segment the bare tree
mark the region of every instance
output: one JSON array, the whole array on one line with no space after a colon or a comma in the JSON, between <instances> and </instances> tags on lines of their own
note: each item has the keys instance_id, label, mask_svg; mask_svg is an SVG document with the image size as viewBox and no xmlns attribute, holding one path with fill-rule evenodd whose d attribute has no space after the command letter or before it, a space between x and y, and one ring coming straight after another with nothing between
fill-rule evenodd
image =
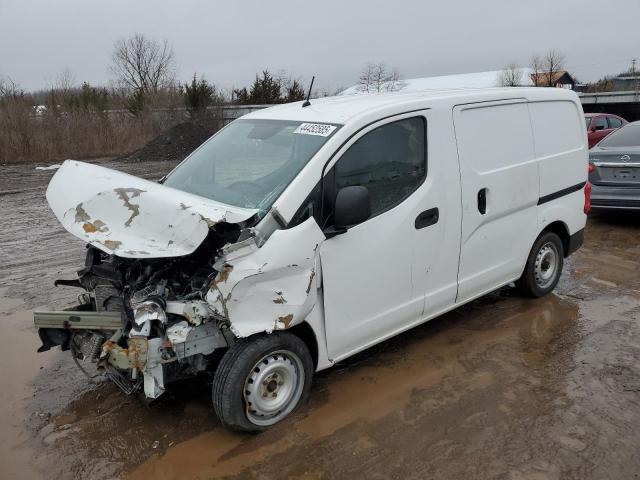
<instances>
[{"instance_id":1,"label":"bare tree","mask_svg":"<svg viewBox=\"0 0 640 480\"><path fill-rule=\"evenodd\" d=\"M523 73L521 68L513 61L498 74L498 86L507 87L517 87L522 85L522 79Z\"/></svg>"},{"instance_id":2,"label":"bare tree","mask_svg":"<svg viewBox=\"0 0 640 480\"><path fill-rule=\"evenodd\" d=\"M564 69L565 56L560 51L550 48L543 58L535 54L532 58L530 64L532 72L532 79L535 86L544 87L553 87L557 79L556 77L558 73Z\"/></svg>"},{"instance_id":3,"label":"bare tree","mask_svg":"<svg viewBox=\"0 0 640 480\"><path fill-rule=\"evenodd\" d=\"M77 82L76 75L68 68L64 68L57 77L52 88L56 89L63 93L67 93L75 87Z\"/></svg>"},{"instance_id":4,"label":"bare tree","mask_svg":"<svg viewBox=\"0 0 640 480\"><path fill-rule=\"evenodd\" d=\"M371 93L371 87L374 75L374 70L375 66L371 63L367 63L361 72L358 83L359 85L358 89L365 93Z\"/></svg>"},{"instance_id":5,"label":"bare tree","mask_svg":"<svg viewBox=\"0 0 640 480\"><path fill-rule=\"evenodd\" d=\"M379 93L385 90L385 85L387 74L386 67L383 63L378 63L373 66L373 70L372 83L374 91Z\"/></svg>"},{"instance_id":6,"label":"bare tree","mask_svg":"<svg viewBox=\"0 0 640 480\"><path fill-rule=\"evenodd\" d=\"M68 108L73 101L76 93L78 93L76 88L77 82L75 74L68 68L64 68L56 77L49 87L44 102L48 109L52 111L62 108L63 110Z\"/></svg>"},{"instance_id":7,"label":"bare tree","mask_svg":"<svg viewBox=\"0 0 640 480\"><path fill-rule=\"evenodd\" d=\"M279 69L274 76L275 80L280 84L283 91L288 89L292 84L294 80L291 74L284 69Z\"/></svg>"},{"instance_id":8,"label":"bare tree","mask_svg":"<svg viewBox=\"0 0 640 480\"><path fill-rule=\"evenodd\" d=\"M281 68L274 76L276 82L280 85L284 103L285 102L292 102L304 100L306 96L305 86L301 78L294 78L291 73Z\"/></svg>"},{"instance_id":9,"label":"bare tree","mask_svg":"<svg viewBox=\"0 0 640 480\"><path fill-rule=\"evenodd\" d=\"M115 42L112 56L111 71L122 85L128 89L146 94L156 93L161 89L174 84L175 64L174 51L166 39L162 43L147 38L141 34L137 33L128 38L123 38Z\"/></svg>"},{"instance_id":10,"label":"bare tree","mask_svg":"<svg viewBox=\"0 0 640 480\"><path fill-rule=\"evenodd\" d=\"M400 74L398 70L394 68L385 76L385 82L383 87L385 91L391 92L400 90L405 84L405 83L401 78Z\"/></svg>"},{"instance_id":11,"label":"bare tree","mask_svg":"<svg viewBox=\"0 0 640 480\"><path fill-rule=\"evenodd\" d=\"M389 70L385 64L381 63L367 63L361 72L359 79L358 88L361 92L368 93L376 93L394 91L399 90L403 84L397 69Z\"/></svg>"},{"instance_id":12,"label":"bare tree","mask_svg":"<svg viewBox=\"0 0 640 480\"><path fill-rule=\"evenodd\" d=\"M544 61L545 75L547 79L547 86L551 87L554 86L555 78L558 72L564 69L564 65L565 57L562 53L554 49L550 49L545 56Z\"/></svg>"},{"instance_id":13,"label":"bare tree","mask_svg":"<svg viewBox=\"0 0 640 480\"><path fill-rule=\"evenodd\" d=\"M532 73L531 72L532 80L534 86L541 86L541 79L543 68L543 64L542 59L537 55L533 55L530 61L530 66Z\"/></svg>"},{"instance_id":14,"label":"bare tree","mask_svg":"<svg viewBox=\"0 0 640 480\"><path fill-rule=\"evenodd\" d=\"M9 77L4 78L0 76L0 99L7 98L15 98L19 97L24 96L24 91Z\"/></svg>"}]
</instances>

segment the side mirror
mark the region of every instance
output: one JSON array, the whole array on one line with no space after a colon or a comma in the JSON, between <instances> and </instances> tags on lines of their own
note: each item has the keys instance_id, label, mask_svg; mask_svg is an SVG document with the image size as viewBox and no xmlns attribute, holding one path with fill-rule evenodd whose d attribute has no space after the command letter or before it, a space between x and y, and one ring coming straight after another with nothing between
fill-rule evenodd
<instances>
[{"instance_id":1,"label":"side mirror","mask_svg":"<svg viewBox=\"0 0 640 480\"><path fill-rule=\"evenodd\" d=\"M334 212L334 225L324 230L325 235L329 238L346 232L348 227L362 223L370 217L371 213L371 209L369 192L367 188L363 186L348 186L339 190L336 197Z\"/></svg>"}]
</instances>

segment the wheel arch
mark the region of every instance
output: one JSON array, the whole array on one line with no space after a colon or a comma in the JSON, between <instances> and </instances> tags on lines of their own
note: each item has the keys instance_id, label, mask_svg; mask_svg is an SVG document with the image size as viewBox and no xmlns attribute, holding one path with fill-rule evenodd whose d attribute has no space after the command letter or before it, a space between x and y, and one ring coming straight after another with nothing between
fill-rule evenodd
<instances>
[{"instance_id":1,"label":"wheel arch","mask_svg":"<svg viewBox=\"0 0 640 480\"><path fill-rule=\"evenodd\" d=\"M550 232L554 233L559 236L562 242L563 250L563 256L566 258L568 255L570 244L570 234L568 226L564 222L560 220L556 220L547 225L539 234L536 240L545 233Z\"/></svg>"},{"instance_id":2,"label":"wheel arch","mask_svg":"<svg viewBox=\"0 0 640 480\"><path fill-rule=\"evenodd\" d=\"M317 369L319 361L319 353L318 342L315 331L311 325L305 321L304 321L288 329L287 331L295 335L303 341L309 350L312 360L313 360L314 370Z\"/></svg>"}]
</instances>

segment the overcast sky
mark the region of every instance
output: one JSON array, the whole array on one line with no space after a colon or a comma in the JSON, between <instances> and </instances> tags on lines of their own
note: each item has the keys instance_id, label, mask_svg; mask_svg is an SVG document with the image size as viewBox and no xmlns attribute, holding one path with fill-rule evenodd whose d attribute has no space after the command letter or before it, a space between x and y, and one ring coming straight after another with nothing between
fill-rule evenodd
<instances>
[{"instance_id":1,"label":"overcast sky","mask_svg":"<svg viewBox=\"0 0 640 480\"><path fill-rule=\"evenodd\" d=\"M496 70L513 61L526 66L532 54L554 47L566 54L566 66L582 81L593 81L608 73L616 73L628 67L633 56L640 57L640 1L593 2L586 0L451 0L440 2L417 0L320 0L315 2L288 0L126 0L0 0L0 77L9 77L26 89L39 89L51 84L63 69L70 68L77 80L106 85L111 77L108 68L113 43L116 39L139 32L156 39L167 39L174 46L180 79L188 79L195 71L224 88L249 84L260 69L287 70L307 81L315 74L320 87L350 86L355 83L363 64L369 61L385 63L398 69L404 78Z\"/></svg>"}]
</instances>

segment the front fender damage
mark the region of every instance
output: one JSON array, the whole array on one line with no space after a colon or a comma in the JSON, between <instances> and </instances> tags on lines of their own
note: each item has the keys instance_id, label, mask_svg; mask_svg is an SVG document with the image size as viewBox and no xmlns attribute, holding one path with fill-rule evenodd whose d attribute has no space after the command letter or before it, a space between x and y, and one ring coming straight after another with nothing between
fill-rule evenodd
<instances>
[{"instance_id":1,"label":"front fender damage","mask_svg":"<svg viewBox=\"0 0 640 480\"><path fill-rule=\"evenodd\" d=\"M228 320L231 331L238 337L246 337L256 333L287 329L302 322L312 309L317 300L317 287L320 283L318 247L325 238L314 219L310 218L298 226L284 230L276 230L259 249L254 242L248 242L239 248L235 245L223 250L216 266L217 275L212 282L205 298L217 315Z\"/></svg>"}]
</instances>

